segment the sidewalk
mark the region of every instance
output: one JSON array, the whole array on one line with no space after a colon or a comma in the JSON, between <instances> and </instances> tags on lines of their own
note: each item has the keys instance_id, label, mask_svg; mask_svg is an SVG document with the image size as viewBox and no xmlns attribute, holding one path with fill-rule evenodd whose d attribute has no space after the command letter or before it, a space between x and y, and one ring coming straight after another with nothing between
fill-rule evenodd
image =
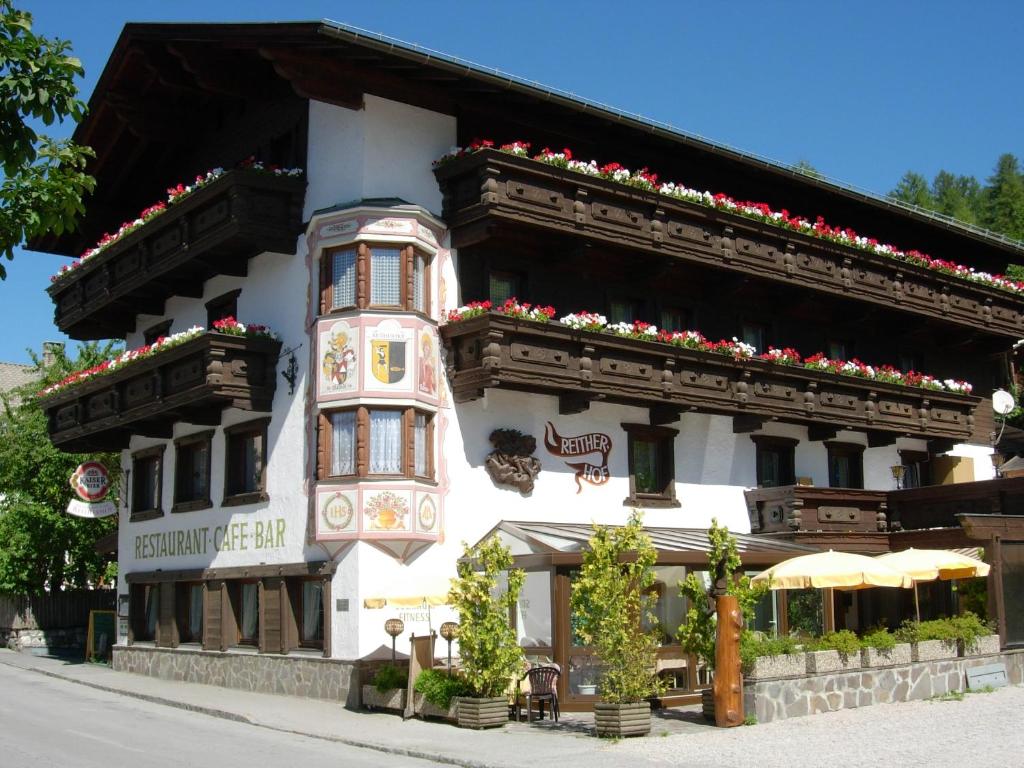
<instances>
[{"instance_id":1,"label":"sidewalk","mask_svg":"<svg viewBox=\"0 0 1024 768\"><path fill-rule=\"evenodd\" d=\"M246 692L193 683L166 681L139 675L112 671L107 666L72 662L0 649L0 663L94 688L274 730L344 743L349 745L470 768L500 768L532 764L595 767L621 765L621 751L616 755L615 743L597 739L592 734L592 716L564 715L558 728L547 720L540 724L512 723L501 729L475 731L413 719L403 721L396 715L351 711L338 704L302 698ZM651 733L655 736L695 729L711 730L674 710L670 719L656 720Z\"/></svg>"}]
</instances>

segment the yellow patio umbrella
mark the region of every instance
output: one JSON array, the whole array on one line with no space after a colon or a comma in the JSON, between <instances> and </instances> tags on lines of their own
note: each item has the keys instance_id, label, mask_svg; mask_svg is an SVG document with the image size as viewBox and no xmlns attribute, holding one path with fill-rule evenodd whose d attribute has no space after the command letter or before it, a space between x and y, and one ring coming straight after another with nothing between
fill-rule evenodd
<instances>
[{"instance_id":1,"label":"yellow patio umbrella","mask_svg":"<svg viewBox=\"0 0 1024 768\"><path fill-rule=\"evenodd\" d=\"M799 556L779 563L754 577L751 582L755 584L768 583L772 589L841 588L855 588L876 586L909 588L913 586L913 580L903 572L896 570L874 558L862 555L828 550L830 551Z\"/></svg>"},{"instance_id":2,"label":"yellow patio umbrella","mask_svg":"<svg viewBox=\"0 0 1024 768\"><path fill-rule=\"evenodd\" d=\"M418 576L414 579L406 577L397 580L379 589L372 590L369 596L363 598L363 607L369 609L377 609L386 607L419 608L427 608L428 631L432 632L432 618L431 607L448 605L448 595L454 576L435 572L428 575Z\"/></svg>"},{"instance_id":3,"label":"yellow patio umbrella","mask_svg":"<svg viewBox=\"0 0 1024 768\"><path fill-rule=\"evenodd\" d=\"M921 549L911 548L903 551L886 553L874 558L877 562L881 562L910 576L914 583L915 609L917 620L920 621L920 615L917 584L921 582L970 578L988 576L990 565L976 558L957 551Z\"/></svg>"}]
</instances>

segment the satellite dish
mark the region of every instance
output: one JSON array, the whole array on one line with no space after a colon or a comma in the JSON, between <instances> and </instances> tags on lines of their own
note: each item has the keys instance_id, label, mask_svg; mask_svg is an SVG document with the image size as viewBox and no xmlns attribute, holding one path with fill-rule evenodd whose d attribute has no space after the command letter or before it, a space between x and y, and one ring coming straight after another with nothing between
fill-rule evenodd
<instances>
[{"instance_id":1,"label":"satellite dish","mask_svg":"<svg viewBox=\"0 0 1024 768\"><path fill-rule=\"evenodd\" d=\"M1000 389L993 392L992 399L992 406L995 413L1001 416L1005 416L1015 408L1016 404L1014 398L1009 392Z\"/></svg>"}]
</instances>

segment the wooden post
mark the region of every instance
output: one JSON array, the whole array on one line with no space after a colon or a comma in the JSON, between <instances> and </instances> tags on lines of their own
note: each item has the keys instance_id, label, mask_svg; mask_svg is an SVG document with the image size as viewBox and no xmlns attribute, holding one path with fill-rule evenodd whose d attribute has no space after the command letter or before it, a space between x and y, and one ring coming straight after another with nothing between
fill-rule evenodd
<instances>
[{"instance_id":1,"label":"wooden post","mask_svg":"<svg viewBox=\"0 0 1024 768\"><path fill-rule=\"evenodd\" d=\"M714 689L715 713L716 727L733 727L744 724L744 716L741 663L740 656L740 636L743 626L743 618L736 596L720 595L716 599L717 619Z\"/></svg>"}]
</instances>

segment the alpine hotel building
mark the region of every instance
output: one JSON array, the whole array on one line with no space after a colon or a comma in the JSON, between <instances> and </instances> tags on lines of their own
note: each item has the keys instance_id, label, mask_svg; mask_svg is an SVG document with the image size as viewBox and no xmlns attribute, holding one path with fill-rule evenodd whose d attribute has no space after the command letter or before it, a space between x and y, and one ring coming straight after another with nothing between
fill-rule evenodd
<instances>
[{"instance_id":1,"label":"alpine hotel building","mask_svg":"<svg viewBox=\"0 0 1024 768\"><path fill-rule=\"evenodd\" d=\"M916 546L984 547L994 566L988 596L1005 645L1024 641L1019 482L994 477L990 393L1008 384L1008 352L1024 332L1024 294L812 229L793 227L640 177L572 165L564 155L656 171L662 178L795 212L991 274L1024 260L1021 245L883 201L560 94L335 24L130 24L117 42L74 138L94 148L97 188L80 231L36 241L36 249L78 257L154 201L166 201L55 278L50 290L58 328L77 339L118 338L149 353L45 395L52 440L66 451L121 450L124 487L118 537L120 630L114 666L164 677L357 702L360 659L391 654L384 620L402 617L408 639L453 618L449 609L393 600L442 593L463 545L498 530L529 575L514 621L526 654L561 664L564 709L587 707L589 649L575 646L568 618L569 585L591 522L620 523L638 506L659 550L659 618L666 630L662 661L674 701L687 701L707 677L672 643L684 608L674 586L688 570L705 566L706 530L714 516L739 535L745 566L754 571L795 554L830 547L871 553ZM770 347L925 372L940 382L835 371L760 358ZM898 620L899 602L854 595L827 602L820 624L853 627ZM789 629L787 599L778 594L758 614L764 628ZM547 322L500 311L510 297L557 310ZM623 335L588 327L585 310L630 327ZM681 332L699 329L707 339L736 340L714 349ZM495 311L456 309L489 299ZM495 143L464 152L479 136Z\"/></svg>"}]
</instances>

